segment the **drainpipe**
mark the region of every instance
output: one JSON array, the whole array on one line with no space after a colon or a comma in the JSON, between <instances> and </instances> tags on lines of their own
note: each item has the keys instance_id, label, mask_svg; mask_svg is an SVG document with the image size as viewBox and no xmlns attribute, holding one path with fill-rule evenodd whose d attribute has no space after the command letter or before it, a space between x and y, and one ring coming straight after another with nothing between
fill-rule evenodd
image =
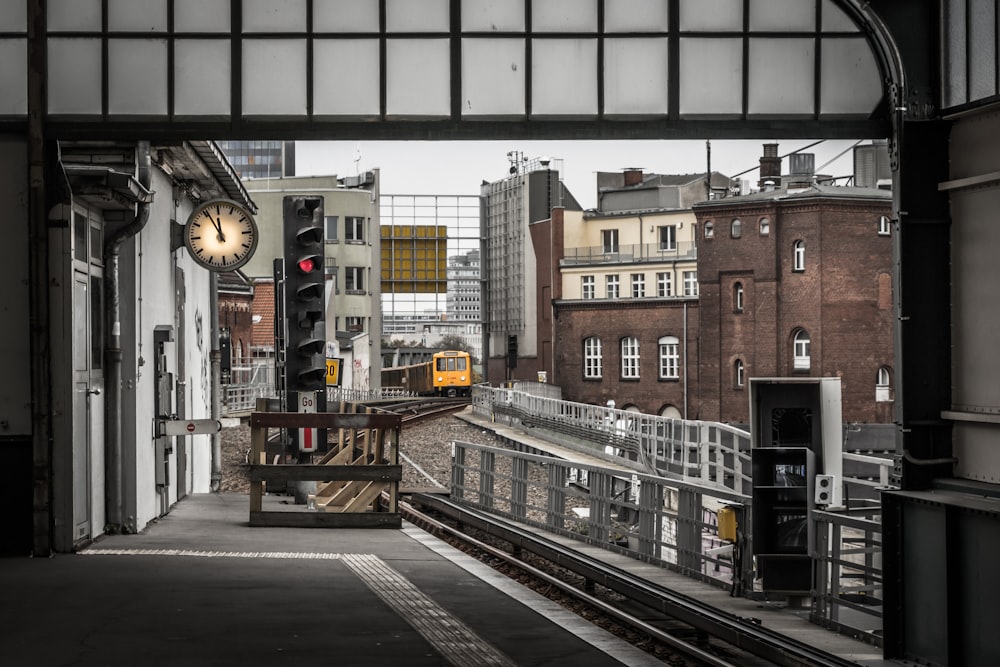
<instances>
[{"instance_id":1,"label":"drainpipe","mask_svg":"<svg viewBox=\"0 0 1000 667\"><path fill-rule=\"evenodd\" d=\"M123 505L122 422L122 365L119 272L119 248L124 241L138 234L145 226L149 217L149 203L137 202L135 217L105 241L104 247L106 304L108 309L105 331L106 384L107 394L105 403L106 497L106 522L112 533L124 529ZM139 183L148 191L151 183L151 165L148 141L139 141L137 145L137 174Z\"/></svg>"},{"instance_id":2,"label":"drainpipe","mask_svg":"<svg viewBox=\"0 0 1000 667\"><path fill-rule=\"evenodd\" d=\"M686 301L683 306L683 333L684 345L683 343L684 355L683 365L684 369L683 390L683 419L688 420L688 366L688 305Z\"/></svg>"},{"instance_id":3,"label":"drainpipe","mask_svg":"<svg viewBox=\"0 0 1000 667\"><path fill-rule=\"evenodd\" d=\"M211 362L212 384L211 419L218 421L221 416L221 353L219 345L218 280L218 273L211 271L210 282L210 296L211 346ZM222 458L221 443L221 433L217 432L212 434L211 463L211 472L210 491L219 492L221 488L221 462Z\"/></svg>"}]
</instances>

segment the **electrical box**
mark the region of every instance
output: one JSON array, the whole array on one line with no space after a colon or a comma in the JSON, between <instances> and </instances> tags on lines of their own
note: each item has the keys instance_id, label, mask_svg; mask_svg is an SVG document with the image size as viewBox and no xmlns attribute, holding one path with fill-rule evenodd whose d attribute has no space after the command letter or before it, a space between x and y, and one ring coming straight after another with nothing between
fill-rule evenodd
<instances>
[{"instance_id":1,"label":"electrical box","mask_svg":"<svg viewBox=\"0 0 1000 667\"><path fill-rule=\"evenodd\" d=\"M729 507L722 507L717 512L717 525L718 537L723 540L731 542L735 542L737 538L737 513L735 508Z\"/></svg>"},{"instance_id":2,"label":"electrical box","mask_svg":"<svg viewBox=\"0 0 1000 667\"><path fill-rule=\"evenodd\" d=\"M794 596L809 595L813 587L814 547L812 512L818 503L828 507L841 506L843 501L841 484L843 461L841 391L840 378L750 378L750 403L752 482L750 522L751 549L763 592Z\"/></svg>"}]
</instances>

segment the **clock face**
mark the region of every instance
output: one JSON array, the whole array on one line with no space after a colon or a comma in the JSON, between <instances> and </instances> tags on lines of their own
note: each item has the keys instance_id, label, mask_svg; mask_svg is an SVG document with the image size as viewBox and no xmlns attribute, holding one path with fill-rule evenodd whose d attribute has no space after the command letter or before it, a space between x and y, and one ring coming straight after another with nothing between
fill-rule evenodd
<instances>
[{"instance_id":1,"label":"clock face","mask_svg":"<svg viewBox=\"0 0 1000 667\"><path fill-rule=\"evenodd\" d=\"M188 219L184 234L185 244L194 260L209 270L222 272L234 270L242 266L252 257L258 241L257 227L252 215L247 209L234 201L226 200L213 200L197 207Z\"/></svg>"}]
</instances>

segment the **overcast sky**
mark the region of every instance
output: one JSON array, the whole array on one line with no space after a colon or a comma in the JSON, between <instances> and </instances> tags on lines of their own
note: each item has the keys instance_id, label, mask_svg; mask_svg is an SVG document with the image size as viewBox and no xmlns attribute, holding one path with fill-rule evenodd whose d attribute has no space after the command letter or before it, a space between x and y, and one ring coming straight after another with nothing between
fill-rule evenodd
<instances>
[{"instance_id":1,"label":"overcast sky","mask_svg":"<svg viewBox=\"0 0 1000 667\"><path fill-rule=\"evenodd\" d=\"M616 172L636 166L649 173L673 174L704 173L707 167L706 141L512 141L461 141L437 142L415 141L302 141L296 143L296 175L326 175L349 176L365 170L380 168L382 194L404 195L409 194L478 195L481 182L500 180L509 174L508 152L518 152L530 159L550 157L554 168L561 162L561 174L565 184L585 209L596 206L596 175L597 171ZM711 142L711 170L730 176L757 168L765 140L721 140ZM846 176L852 172L852 140L832 140L823 142L804 151L814 153L817 173ZM777 140L779 156L815 143L807 140ZM755 184L758 176L755 170L740 176ZM783 172L788 170L788 159L783 162Z\"/></svg>"}]
</instances>

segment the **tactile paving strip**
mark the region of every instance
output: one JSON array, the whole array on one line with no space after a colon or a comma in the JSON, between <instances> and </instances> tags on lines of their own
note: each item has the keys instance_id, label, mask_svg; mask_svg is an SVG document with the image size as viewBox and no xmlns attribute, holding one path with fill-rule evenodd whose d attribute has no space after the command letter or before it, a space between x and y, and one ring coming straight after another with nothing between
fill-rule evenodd
<instances>
[{"instance_id":1,"label":"tactile paving strip","mask_svg":"<svg viewBox=\"0 0 1000 667\"><path fill-rule=\"evenodd\" d=\"M460 620L449 614L420 591L410 582L376 556L363 554L344 554L341 558L373 591L436 648L453 666L476 665L503 667L515 667L516 663L480 637Z\"/></svg>"}]
</instances>

